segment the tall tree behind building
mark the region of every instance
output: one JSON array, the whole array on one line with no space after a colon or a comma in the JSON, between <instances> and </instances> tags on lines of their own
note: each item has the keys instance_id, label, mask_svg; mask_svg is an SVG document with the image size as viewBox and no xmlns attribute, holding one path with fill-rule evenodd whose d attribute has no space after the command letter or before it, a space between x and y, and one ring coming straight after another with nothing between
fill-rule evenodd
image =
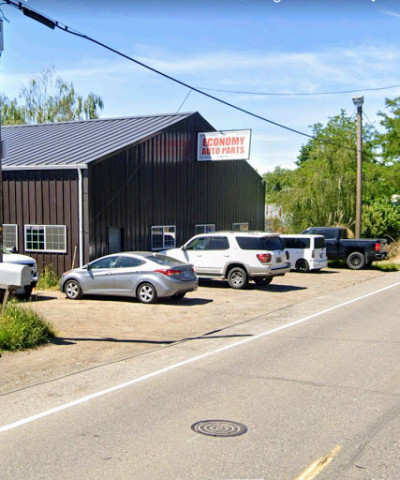
<instances>
[{"instance_id":1,"label":"tall tree behind building","mask_svg":"<svg viewBox=\"0 0 400 480\"><path fill-rule=\"evenodd\" d=\"M103 109L104 105L101 97L91 92L84 98L76 92L73 83L68 83L60 77L56 75L54 69L45 69L38 74L34 74L29 81L29 85L22 88L19 97L21 101L19 104L17 99L10 99L4 94L0 95L1 107L1 118L4 125L44 123L67 121L98 118L98 112Z\"/></svg>"},{"instance_id":2,"label":"tall tree behind building","mask_svg":"<svg viewBox=\"0 0 400 480\"><path fill-rule=\"evenodd\" d=\"M289 229L297 232L309 226L344 224L349 226L353 224L355 216L356 144L356 122L342 110L340 114L330 118L326 125L318 124L313 125L313 137L301 149L297 162L298 168L291 172L277 170L264 176L267 187L266 191L271 195L268 201L282 205L285 216ZM374 150L375 130L367 125L364 129L364 174L366 181L363 198L368 204L380 186L377 177L382 173L375 159Z\"/></svg>"},{"instance_id":3,"label":"tall tree behind building","mask_svg":"<svg viewBox=\"0 0 400 480\"><path fill-rule=\"evenodd\" d=\"M379 112L377 113L382 119L380 123L385 128L385 132L379 136L382 147L382 153L384 160L388 162L399 163L400 161L400 96L393 99L385 98L385 106L389 111L391 113Z\"/></svg>"}]
</instances>

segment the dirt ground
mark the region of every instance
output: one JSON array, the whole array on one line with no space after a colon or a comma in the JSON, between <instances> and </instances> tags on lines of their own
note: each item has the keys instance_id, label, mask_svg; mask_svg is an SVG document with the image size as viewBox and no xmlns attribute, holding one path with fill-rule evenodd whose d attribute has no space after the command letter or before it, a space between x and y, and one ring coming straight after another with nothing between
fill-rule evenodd
<instances>
[{"instance_id":1,"label":"dirt ground","mask_svg":"<svg viewBox=\"0 0 400 480\"><path fill-rule=\"evenodd\" d=\"M230 327L302 302L334 292L384 274L376 270L353 271L346 269L335 269L329 268L317 273L302 274L294 272L275 278L269 286L257 287L252 282L246 290L232 290L225 282L217 281L201 282L197 291L189 293L186 297L180 300L165 299L154 305L144 305L130 298L89 297L74 301L66 299L63 293L56 291L35 291L31 302L24 304L41 314L57 330L57 337L52 343L36 349L17 353L3 352L0 361L0 395L32 385L106 364L141 355L146 355L157 349L165 348L177 342L205 336Z\"/></svg>"}]
</instances>

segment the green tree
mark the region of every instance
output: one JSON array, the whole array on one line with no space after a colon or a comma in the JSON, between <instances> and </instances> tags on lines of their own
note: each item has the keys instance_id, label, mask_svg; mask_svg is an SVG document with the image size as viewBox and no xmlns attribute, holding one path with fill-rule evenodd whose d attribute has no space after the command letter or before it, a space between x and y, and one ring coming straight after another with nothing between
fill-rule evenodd
<instances>
[{"instance_id":1,"label":"green tree","mask_svg":"<svg viewBox=\"0 0 400 480\"><path fill-rule=\"evenodd\" d=\"M278 185L284 187L270 191L267 179L267 201L281 204L290 231L299 231L311 225L328 225L343 224L349 226L354 223L355 213L356 165L356 122L342 110L340 114L330 118L325 126L319 123L313 126L313 137L302 148L299 155L296 169L290 174L283 174L278 170ZM364 176L373 179L365 190L365 198L371 198L375 196L374 190L382 187L378 180L383 176L374 158L375 140L375 131L370 127L366 127L363 132L364 138ZM270 184L276 180L276 175L270 178Z\"/></svg>"},{"instance_id":2,"label":"green tree","mask_svg":"<svg viewBox=\"0 0 400 480\"><path fill-rule=\"evenodd\" d=\"M282 199L286 191L291 188L291 178L293 175L293 170L287 169L283 169L278 166L271 172L265 173L263 176L263 180L265 184L266 196L266 203L271 204L276 204L280 206L282 205ZM285 218L284 216L272 217L267 216L265 220L267 229L274 231L282 231L286 230Z\"/></svg>"},{"instance_id":3,"label":"green tree","mask_svg":"<svg viewBox=\"0 0 400 480\"><path fill-rule=\"evenodd\" d=\"M5 95L0 95L1 113L1 121L3 125L16 125L25 123L24 112L22 107L18 106L18 103L16 99L11 99L13 100L8 99Z\"/></svg>"},{"instance_id":4,"label":"green tree","mask_svg":"<svg viewBox=\"0 0 400 480\"><path fill-rule=\"evenodd\" d=\"M279 198L279 193L283 190L291 185L291 178L293 174L293 171L289 169L284 169L278 166L271 172L265 173L263 176L263 180L265 184L266 188L266 194L268 199L268 203L275 203L276 198L275 197Z\"/></svg>"},{"instance_id":5,"label":"green tree","mask_svg":"<svg viewBox=\"0 0 400 480\"><path fill-rule=\"evenodd\" d=\"M385 161L394 162L400 162L400 96L393 99L385 99L385 106L390 111L390 115L384 112L378 112L378 114L382 119L380 123L385 128L386 132L379 136L379 141L382 148L382 154Z\"/></svg>"},{"instance_id":6,"label":"green tree","mask_svg":"<svg viewBox=\"0 0 400 480\"><path fill-rule=\"evenodd\" d=\"M11 101L4 95L2 97L2 120L4 124L31 123L45 123L98 118L98 111L104 108L102 98L91 92L85 99L76 92L73 83L68 83L60 77L55 75L54 69L44 69L40 74L36 74L32 76L27 87L22 88L19 96L22 101L22 105L18 105L15 99Z\"/></svg>"}]
</instances>

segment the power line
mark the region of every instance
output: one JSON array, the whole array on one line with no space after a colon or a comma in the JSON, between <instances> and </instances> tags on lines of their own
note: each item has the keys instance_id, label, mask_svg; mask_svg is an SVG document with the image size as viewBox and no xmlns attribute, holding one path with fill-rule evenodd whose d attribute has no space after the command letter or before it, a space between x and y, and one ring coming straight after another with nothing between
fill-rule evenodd
<instances>
[{"instance_id":1,"label":"power line","mask_svg":"<svg viewBox=\"0 0 400 480\"><path fill-rule=\"evenodd\" d=\"M110 46L77 31L60 22L53 20L46 16L30 8L25 6L20 2L16 2L12 0L3 0L3 3L10 5L22 11L23 14L43 24L52 29L57 28L67 33L85 39L114 53L130 61L186 88L190 91L194 91L206 97L253 117L286 130L306 137L322 143L328 144L352 151L357 153L357 148L348 147L329 140L317 138L313 135L303 132L272 120L233 104L213 95L207 93L176 78L171 76L144 63Z\"/></svg>"},{"instance_id":2,"label":"power line","mask_svg":"<svg viewBox=\"0 0 400 480\"><path fill-rule=\"evenodd\" d=\"M187 100L190 95L192 91L193 90L189 90L189 91L185 97L183 101L179 107L176 113L177 114L178 114Z\"/></svg>"},{"instance_id":3,"label":"power line","mask_svg":"<svg viewBox=\"0 0 400 480\"><path fill-rule=\"evenodd\" d=\"M375 128L374 123L372 123L365 111L364 109L363 112L363 117L364 115L367 120L370 126Z\"/></svg>"},{"instance_id":4,"label":"power line","mask_svg":"<svg viewBox=\"0 0 400 480\"><path fill-rule=\"evenodd\" d=\"M276 126L309 138L315 138L311 135L300 131L274 121L233 104L213 95L207 93L180 80L152 67L109 46L93 38L70 29L68 26L61 26L59 23L56 27L70 34L83 38L104 48L137 64L155 73L176 83L211 99L256 118Z\"/></svg>"},{"instance_id":5,"label":"power line","mask_svg":"<svg viewBox=\"0 0 400 480\"><path fill-rule=\"evenodd\" d=\"M274 92L265 92L243 91L216 89L200 87L197 87L202 90L218 92L224 93L241 94L249 95L268 96L312 96L327 95L346 94L363 92L368 91L376 91L392 89L400 87L400 83L396 85L387 86L383 87L375 87L359 89L338 91L322 92L296 93Z\"/></svg>"}]
</instances>

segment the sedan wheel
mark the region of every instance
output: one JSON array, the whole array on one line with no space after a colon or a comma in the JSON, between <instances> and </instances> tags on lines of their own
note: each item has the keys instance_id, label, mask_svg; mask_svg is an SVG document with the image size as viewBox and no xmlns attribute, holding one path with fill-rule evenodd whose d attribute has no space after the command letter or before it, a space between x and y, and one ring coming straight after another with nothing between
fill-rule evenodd
<instances>
[{"instance_id":1,"label":"sedan wheel","mask_svg":"<svg viewBox=\"0 0 400 480\"><path fill-rule=\"evenodd\" d=\"M230 286L231 287L236 289L240 289L246 287L249 281L247 273L243 268L239 267L234 267L229 271L227 279Z\"/></svg>"},{"instance_id":2,"label":"sedan wheel","mask_svg":"<svg viewBox=\"0 0 400 480\"><path fill-rule=\"evenodd\" d=\"M145 282L140 285L137 290L137 297L140 302L148 304L155 303L157 300L157 293L155 288L151 283Z\"/></svg>"},{"instance_id":3,"label":"sedan wheel","mask_svg":"<svg viewBox=\"0 0 400 480\"><path fill-rule=\"evenodd\" d=\"M75 300L80 299L82 296L82 290L78 281L74 280L68 280L65 285L64 290L67 297L67 298Z\"/></svg>"}]
</instances>

